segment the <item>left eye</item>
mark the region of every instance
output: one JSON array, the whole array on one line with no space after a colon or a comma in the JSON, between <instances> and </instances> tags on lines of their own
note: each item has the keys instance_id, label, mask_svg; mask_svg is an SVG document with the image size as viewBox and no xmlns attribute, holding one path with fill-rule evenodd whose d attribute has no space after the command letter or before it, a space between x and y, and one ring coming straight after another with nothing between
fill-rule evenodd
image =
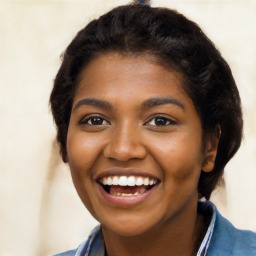
<instances>
[{"instance_id":1,"label":"left eye","mask_svg":"<svg viewBox=\"0 0 256 256\"><path fill-rule=\"evenodd\" d=\"M156 117L152 118L149 122L148 121L146 125L155 126L165 126L169 125L176 124L176 122L172 120L165 117L164 117L158 116L160 117Z\"/></svg>"},{"instance_id":2,"label":"left eye","mask_svg":"<svg viewBox=\"0 0 256 256\"><path fill-rule=\"evenodd\" d=\"M93 116L95 117L90 117L82 121L81 120L81 124L86 124L94 126L107 125L110 123L108 122L104 119L103 118L98 116Z\"/></svg>"}]
</instances>

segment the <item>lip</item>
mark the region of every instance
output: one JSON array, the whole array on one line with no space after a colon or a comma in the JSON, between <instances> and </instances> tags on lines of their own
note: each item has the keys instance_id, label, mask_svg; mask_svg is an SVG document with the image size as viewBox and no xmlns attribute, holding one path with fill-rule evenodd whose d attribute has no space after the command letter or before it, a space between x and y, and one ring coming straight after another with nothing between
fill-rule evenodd
<instances>
[{"instance_id":1,"label":"lip","mask_svg":"<svg viewBox=\"0 0 256 256\"><path fill-rule=\"evenodd\" d=\"M139 204L143 202L155 193L155 191L158 187L159 183L155 184L152 188L141 194L130 196L126 196L128 197L122 196L112 195L106 192L103 187L99 184L97 183L98 188L100 192L100 193L106 201L113 205L121 207L127 207Z\"/></svg>"}]
</instances>

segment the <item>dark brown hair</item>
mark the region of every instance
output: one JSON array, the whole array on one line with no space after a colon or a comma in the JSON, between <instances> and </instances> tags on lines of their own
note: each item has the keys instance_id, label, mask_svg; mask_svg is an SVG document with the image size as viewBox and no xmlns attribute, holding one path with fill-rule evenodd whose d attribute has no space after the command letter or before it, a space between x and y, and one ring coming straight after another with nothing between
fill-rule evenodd
<instances>
[{"instance_id":1,"label":"dark brown hair","mask_svg":"<svg viewBox=\"0 0 256 256\"><path fill-rule=\"evenodd\" d=\"M202 171L198 186L199 196L208 199L223 173L225 166L239 148L241 142L243 121L239 94L229 66L214 45L196 24L174 10L163 8L155 8L145 5L132 4L118 7L105 14L99 18L92 21L83 29L79 32L67 48L63 56L63 61L55 79L50 101L52 112L57 128L57 138L60 145L62 157L66 160L66 140L73 99L78 83L78 77L83 68L93 59L108 52L118 52L122 54L142 56L144 54L148 54L157 58L162 65L166 65L182 73L185 79L183 87L192 100L201 118L204 133L212 133L221 127L221 135L214 170L208 173Z\"/></svg>"}]
</instances>

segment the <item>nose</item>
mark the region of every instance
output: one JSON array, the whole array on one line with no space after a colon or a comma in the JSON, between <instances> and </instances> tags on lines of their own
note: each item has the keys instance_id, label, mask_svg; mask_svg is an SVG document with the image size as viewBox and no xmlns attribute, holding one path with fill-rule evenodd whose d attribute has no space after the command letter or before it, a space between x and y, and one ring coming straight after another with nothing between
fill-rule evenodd
<instances>
[{"instance_id":1,"label":"nose","mask_svg":"<svg viewBox=\"0 0 256 256\"><path fill-rule=\"evenodd\" d=\"M114 160L125 162L123 161L128 161L134 159L143 159L146 157L147 151L145 146L142 141L142 137L138 129L127 126L129 125L125 125L123 126L115 129L109 138L109 143L105 146L104 151L104 156L111 159L116 159Z\"/></svg>"}]
</instances>

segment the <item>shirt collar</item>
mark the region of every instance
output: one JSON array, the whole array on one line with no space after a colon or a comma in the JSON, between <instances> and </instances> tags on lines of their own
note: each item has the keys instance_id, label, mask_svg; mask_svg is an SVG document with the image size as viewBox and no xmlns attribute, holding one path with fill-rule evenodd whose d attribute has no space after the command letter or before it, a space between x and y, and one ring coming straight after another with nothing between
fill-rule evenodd
<instances>
[{"instance_id":1,"label":"shirt collar","mask_svg":"<svg viewBox=\"0 0 256 256\"><path fill-rule=\"evenodd\" d=\"M100 225L93 229L87 240L82 243L78 248L76 253L75 256L105 256L105 247L101 229ZM196 255L197 256L205 256L207 253L211 240L214 229L216 217L216 208L214 204L209 201L199 201L198 206L198 210L205 216L211 216L210 219L210 223L208 227L207 231L202 242Z\"/></svg>"},{"instance_id":2,"label":"shirt collar","mask_svg":"<svg viewBox=\"0 0 256 256\"><path fill-rule=\"evenodd\" d=\"M216 208L214 204L209 201L207 201L203 202L199 201L198 206L199 210L201 211L204 216L211 216L210 223L208 227L207 231L201 244L197 253L197 256L205 256L207 253L211 240L214 229L216 218Z\"/></svg>"}]
</instances>

